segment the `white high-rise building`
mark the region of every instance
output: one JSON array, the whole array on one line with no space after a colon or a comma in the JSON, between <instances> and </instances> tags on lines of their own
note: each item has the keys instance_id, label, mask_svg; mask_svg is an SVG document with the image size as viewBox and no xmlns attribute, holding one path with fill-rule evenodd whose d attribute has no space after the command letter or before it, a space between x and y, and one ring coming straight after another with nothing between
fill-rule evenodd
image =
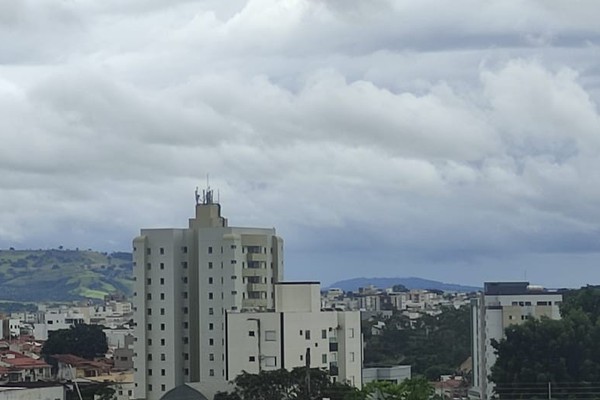
<instances>
[{"instance_id":1,"label":"white high-rise building","mask_svg":"<svg viewBox=\"0 0 600 400\"><path fill-rule=\"evenodd\" d=\"M280 282L283 276L283 240L271 229L229 227L218 203L213 202L213 192L207 189L202 196L196 196L196 216L189 220L189 228L175 229L143 229L133 242L133 252L135 284L134 316L136 341L134 347L135 383L135 398L157 400L168 391L186 382L201 382L213 387L225 387L225 311L273 309L274 305L274 284Z\"/></svg>"},{"instance_id":2,"label":"white high-rise building","mask_svg":"<svg viewBox=\"0 0 600 400\"><path fill-rule=\"evenodd\" d=\"M362 381L362 343L360 311L330 311L320 310L320 286L318 282L283 282L275 285L275 310L256 312L233 311L227 312L226 327L226 377L231 380L244 371L253 373L284 368L288 370L308 365L312 368L327 369L334 381L346 382L360 388Z\"/></svg>"},{"instance_id":3,"label":"white high-rise building","mask_svg":"<svg viewBox=\"0 0 600 400\"><path fill-rule=\"evenodd\" d=\"M531 318L539 318L543 316L553 319L560 319L560 311L559 307L562 300L562 295L556 292L548 291L538 286L531 285L527 282L485 282L484 291L471 303L472 337L473 387L469 397L486 400L492 398L494 391L494 384L487 379L491 373L491 369L496 360L496 355L491 344L492 339L499 341L504 337L505 329L511 325L523 323Z\"/></svg>"}]
</instances>

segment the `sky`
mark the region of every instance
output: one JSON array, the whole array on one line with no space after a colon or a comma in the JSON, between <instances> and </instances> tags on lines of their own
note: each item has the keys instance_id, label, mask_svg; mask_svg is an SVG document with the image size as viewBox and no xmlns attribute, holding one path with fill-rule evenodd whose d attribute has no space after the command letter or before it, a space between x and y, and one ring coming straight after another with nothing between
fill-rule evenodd
<instances>
[{"instance_id":1,"label":"sky","mask_svg":"<svg viewBox=\"0 0 600 400\"><path fill-rule=\"evenodd\" d=\"M327 284L353 277L419 277L480 286L488 280L526 280L551 287L571 287L600 283L600 29L598 0L416 1L410 0L127 0L0 0L0 248L90 248L105 251L128 251L140 228L185 227L194 210L194 189L206 186L207 173L231 226L275 227L285 242L285 275L288 280L311 279Z\"/></svg>"}]
</instances>

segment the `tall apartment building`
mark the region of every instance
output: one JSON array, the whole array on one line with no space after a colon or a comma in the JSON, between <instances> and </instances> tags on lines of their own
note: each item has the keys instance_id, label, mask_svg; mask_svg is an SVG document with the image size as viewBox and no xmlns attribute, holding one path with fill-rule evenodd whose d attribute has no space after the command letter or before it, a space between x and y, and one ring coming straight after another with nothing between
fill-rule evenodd
<instances>
[{"instance_id":1,"label":"tall apartment building","mask_svg":"<svg viewBox=\"0 0 600 400\"><path fill-rule=\"evenodd\" d=\"M253 373L284 368L289 370L308 365L312 368L327 369L334 381L346 382L361 388L362 354L362 343L360 311L322 311L320 305L320 286L318 282L283 282L275 285L275 310L256 312L233 311L227 312L226 327L226 378L231 380L244 371Z\"/></svg>"},{"instance_id":2,"label":"tall apartment building","mask_svg":"<svg viewBox=\"0 0 600 400\"><path fill-rule=\"evenodd\" d=\"M492 367L497 359L491 344L492 339L498 340L502 339L506 328L511 325L523 323L531 318L539 318L543 316L553 319L560 319L560 311L559 307L562 300L562 295L556 292L548 291L538 286L533 286L526 282L486 282L484 286L484 292L471 302L472 337L473 387L470 393L472 397L486 400L491 399L494 392L493 383L488 380Z\"/></svg>"},{"instance_id":3,"label":"tall apartment building","mask_svg":"<svg viewBox=\"0 0 600 400\"><path fill-rule=\"evenodd\" d=\"M134 346L135 382L135 399L157 400L168 391L186 382L198 382L217 387L225 385L225 311L253 309L258 311L274 307L274 284L283 279L283 242L273 229L229 227L218 203L213 202L213 192L207 189L196 201L195 217L190 219L188 228L174 229L143 229L133 242L133 253L135 282L134 313L136 342Z\"/></svg>"}]
</instances>

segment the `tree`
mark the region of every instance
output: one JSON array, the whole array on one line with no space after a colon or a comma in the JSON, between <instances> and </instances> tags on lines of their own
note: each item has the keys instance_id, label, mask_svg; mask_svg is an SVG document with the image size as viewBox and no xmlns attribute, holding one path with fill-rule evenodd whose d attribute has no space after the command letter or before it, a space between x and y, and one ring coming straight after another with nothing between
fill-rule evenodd
<instances>
[{"instance_id":1,"label":"tree","mask_svg":"<svg viewBox=\"0 0 600 400\"><path fill-rule=\"evenodd\" d=\"M383 320L386 324L381 335L372 336L368 324L363 329L366 344L365 359L365 365L383 365L410 364L414 373L423 375L431 380L438 379L441 374L455 374L460 365L470 354L470 310L468 306L464 306L459 309L453 307L443 308L442 313L436 316L424 315L417 320L413 321L401 314L395 314L391 317Z\"/></svg>"},{"instance_id":2,"label":"tree","mask_svg":"<svg viewBox=\"0 0 600 400\"><path fill-rule=\"evenodd\" d=\"M102 326L98 325L78 324L69 328L50 332L48 339L44 344L41 351L43 356L48 360L48 356L55 354L71 354L88 359L104 356L108 349L107 339Z\"/></svg>"},{"instance_id":3,"label":"tree","mask_svg":"<svg viewBox=\"0 0 600 400\"><path fill-rule=\"evenodd\" d=\"M509 326L505 331L505 339L492 342L497 354L497 358L490 377L496 386L496 391L500 398L506 399L519 398L524 395L525 387L531 396L534 391L547 394L549 383L552 387L553 397L566 396L577 390L578 398L592 398L593 382L600 382L600 288L589 286L578 290L570 291L564 294L564 301L561 308L562 320L551 320L547 318L528 320L525 324Z\"/></svg>"},{"instance_id":4,"label":"tree","mask_svg":"<svg viewBox=\"0 0 600 400\"><path fill-rule=\"evenodd\" d=\"M362 389L366 397L376 397L385 400L427 400L434 394L434 389L428 381L422 377L416 377L418 378L406 379L398 384L387 381L376 381L370 382Z\"/></svg>"},{"instance_id":5,"label":"tree","mask_svg":"<svg viewBox=\"0 0 600 400\"><path fill-rule=\"evenodd\" d=\"M310 392L308 392L306 381L307 371L306 367L299 367L289 371L282 369L261 372L257 374L252 374L244 372L236 377L233 382L236 387L233 393L218 393L213 399L218 400L272 400L307 399L315 400L325 398L333 400L364 400L361 391L349 385L342 383L333 383L327 371L314 368L308 370L310 377Z\"/></svg>"}]
</instances>

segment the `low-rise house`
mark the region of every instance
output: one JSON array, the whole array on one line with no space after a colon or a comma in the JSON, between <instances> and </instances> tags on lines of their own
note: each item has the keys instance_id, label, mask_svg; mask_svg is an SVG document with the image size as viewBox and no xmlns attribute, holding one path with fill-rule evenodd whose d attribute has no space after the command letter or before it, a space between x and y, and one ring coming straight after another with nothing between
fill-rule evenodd
<instances>
[{"instance_id":1,"label":"low-rise house","mask_svg":"<svg viewBox=\"0 0 600 400\"><path fill-rule=\"evenodd\" d=\"M111 365L104 362L89 360L70 354L57 354L50 357L55 360L57 364L56 369L56 378L60 381L67 381L79 378L83 378L96 377L109 374L111 370Z\"/></svg>"},{"instance_id":2,"label":"low-rise house","mask_svg":"<svg viewBox=\"0 0 600 400\"><path fill-rule=\"evenodd\" d=\"M33 382L41 380L47 380L51 379L51 366L41 359L35 359L13 351L5 351L0 354L0 367L2 367L2 371L0 371L0 375L4 376L9 382Z\"/></svg>"}]
</instances>

